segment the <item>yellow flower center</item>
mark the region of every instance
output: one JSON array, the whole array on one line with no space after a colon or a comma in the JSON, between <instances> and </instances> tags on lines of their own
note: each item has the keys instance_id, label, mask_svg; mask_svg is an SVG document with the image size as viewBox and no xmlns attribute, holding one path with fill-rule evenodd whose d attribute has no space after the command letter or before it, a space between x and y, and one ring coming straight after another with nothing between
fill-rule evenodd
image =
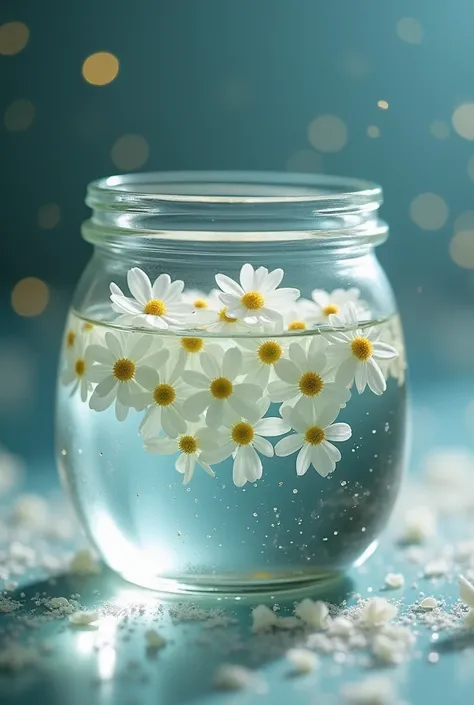
<instances>
[{"instance_id":1,"label":"yellow flower center","mask_svg":"<svg viewBox=\"0 0 474 705\"><path fill-rule=\"evenodd\" d=\"M358 360L362 361L366 361L372 354L373 346L370 340L364 337L356 337L351 344L352 353Z\"/></svg>"},{"instance_id":2,"label":"yellow flower center","mask_svg":"<svg viewBox=\"0 0 474 705\"><path fill-rule=\"evenodd\" d=\"M158 405L163 406L167 406L171 404L175 399L176 395L175 389L171 385L167 384L158 384L153 393L154 400Z\"/></svg>"},{"instance_id":3,"label":"yellow flower center","mask_svg":"<svg viewBox=\"0 0 474 705\"><path fill-rule=\"evenodd\" d=\"M242 304L249 310L257 310L261 309L264 305L264 298L261 293L256 291L252 291L244 294L241 299Z\"/></svg>"},{"instance_id":4,"label":"yellow flower center","mask_svg":"<svg viewBox=\"0 0 474 705\"><path fill-rule=\"evenodd\" d=\"M227 307L223 307L219 312L219 321L229 323L234 323L238 320L236 318L228 316L226 312L227 311Z\"/></svg>"},{"instance_id":5,"label":"yellow flower center","mask_svg":"<svg viewBox=\"0 0 474 705\"><path fill-rule=\"evenodd\" d=\"M67 334L66 339L66 343L68 348L74 347L73 346L75 341L76 335L75 331L69 330Z\"/></svg>"},{"instance_id":6,"label":"yellow flower center","mask_svg":"<svg viewBox=\"0 0 474 705\"><path fill-rule=\"evenodd\" d=\"M299 388L302 394L309 396L315 396L319 394L323 388L324 383L320 375L314 372L305 372L301 377L299 381Z\"/></svg>"},{"instance_id":7,"label":"yellow flower center","mask_svg":"<svg viewBox=\"0 0 474 705\"><path fill-rule=\"evenodd\" d=\"M258 355L262 363L270 365L275 363L281 358L282 354L282 347L275 341L270 341L262 343L258 349Z\"/></svg>"},{"instance_id":8,"label":"yellow flower center","mask_svg":"<svg viewBox=\"0 0 474 705\"><path fill-rule=\"evenodd\" d=\"M144 308L144 313L148 315L158 316L162 316L166 314L167 309L165 304L162 300L155 299L149 300L146 304Z\"/></svg>"},{"instance_id":9,"label":"yellow flower center","mask_svg":"<svg viewBox=\"0 0 474 705\"><path fill-rule=\"evenodd\" d=\"M113 373L117 380L121 382L125 382L131 380L134 376L136 367L135 364L132 360L125 358L121 358L116 361L113 368Z\"/></svg>"},{"instance_id":10,"label":"yellow flower center","mask_svg":"<svg viewBox=\"0 0 474 705\"><path fill-rule=\"evenodd\" d=\"M83 330L85 331L89 331L93 329L94 327L94 325L88 322L87 322L83 324Z\"/></svg>"},{"instance_id":11,"label":"yellow flower center","mask_svg":"<svg viewBox=\"0 0 474 705\"><path fill-rule=\"evenodd\" d=\"M305 435L305 439L308 444L313 445L318 445L322 443L325 439L325 433L323 428L316 426L307 429Z\"/></svg>"},{"instance_id":12,"label":"yellow flower center","mask_svg":"<svg viewBox=\"0 0 474 705\"><path fill-rule=\"evenodd\" d=\"M198 298L193 302L194 308L199 309L204 309L208 308L208 304L206 300Z\"/></svg>"},{"instance_id":13,"label":"yellow flower center","mask_svg":"<svg viewBox=\"0 0 474 705\"><path fill-rule=\"evenodd\" d=\"M75 364L75 372L77 376L81 377L84 375L85 371L85 363L83 359L78 359Z\"/></svg>"},{"instance_id":14,"label":"yellow flower center","mask_svg":"<svg viewBox=\"0 0 474 705\"><path fill-rule=\"evenodd\" d=\"M252 441L254 437L254 431L252 426L248 423L244 422L240 422L233 426L231 435L234 442L239 445L249 445Z\"/></svg>"},{"instance_id":15,"label":"yellow flower center","mask_svg":"<svg viewBox=\"0 0 474 705\"><path fill-rule=\"evenodd\" d=\"M305 330L306 326L305 322L299 320L295 320L288 325L288 330Z\"/></svg>"},{"instance_id":16,"label":"yellow flower center","mask_svg":"<svg viewBox=\"0 0 474 705\"><path fill-rule=\"evenodd\" d=\"M215 398L220 399L225 399L229 397L232 393L233 389L233 385L231 381L224 377L220 377L215 379L211 382L210 389L211 393Z\"/></svg>"},{"instance_id":17,"label":"yellow flower center","mask_svg":"<svg viewBox=\"0 0 474 705\"><path fill-rule=\"evenodd\" d=\"M181 345L184 350L189 353L198 353L202 350L204 345L204 341L201 338L185 337L181 339Z\"/></svg>"},{"instance_id":18,"label":"yellow flower center","mask_svg":"<svg viewBox=\"0 0 474 705\"><path fill-rule=\"evenodd\" d=\"M332 314L337 314L339 311L339 307L335 304L328 304L327 306L322 309L324 315L327 317Z\"/></svg>"},{"instance_id":19,"label":"yellow flower center","mask_svg":"<svg viewBox=\"0 0 474 705\"><path fill-rule=\"evenodd\" d=\"M190 435L183 435L180 439L178 444L179 450L183 453L187 454L191 454L195 453L198 448L198 444L194 436Z\"/></svg>"}]
</instances>

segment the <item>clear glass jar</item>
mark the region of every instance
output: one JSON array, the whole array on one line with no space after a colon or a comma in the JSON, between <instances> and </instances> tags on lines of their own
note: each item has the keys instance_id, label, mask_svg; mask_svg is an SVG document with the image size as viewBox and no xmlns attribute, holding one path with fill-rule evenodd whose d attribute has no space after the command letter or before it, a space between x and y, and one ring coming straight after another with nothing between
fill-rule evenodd
<instances>
[{"instance_id":1,"label":"clear glass jar","mask_svg":"<svg viewBox=\"0 0 474 705\"><path fill-rule=\"evenodd\" d=\"M405 440L405 361L402 332L391 288L373 250L386 239L387 226L377 218L381 188L358 180L269 173L165 173L116 176L90 184L86 203L94 210L82 233L95 249L76 291L64 337L57 398L57 452L59 468L87 534L107 564L131 582L163 590L240 592L295 587L339 572L371 555L393 506L401 480Z\"/></svg>"}]
</instances>

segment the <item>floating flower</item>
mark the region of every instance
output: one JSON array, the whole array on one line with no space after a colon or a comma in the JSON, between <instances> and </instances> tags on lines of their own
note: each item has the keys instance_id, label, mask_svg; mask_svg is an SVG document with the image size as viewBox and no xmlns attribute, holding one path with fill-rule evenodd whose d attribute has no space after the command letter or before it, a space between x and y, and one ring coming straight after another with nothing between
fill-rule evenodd
<instances>
[{"instance_id":1,"label":"floating flower","mask_svg":"<svg viewBox=\"0 0 474 705\"><path fill-rule=\"evenodd\" d=\"M289 347L289 359L283 358L277 361L274 367L275 373L280 379L269 384L268 389L268 395L273 402L287 402L292 405L297 404L303 413L307 413L308 406L331 404L341 407L350 399L350 392L344 385L339 382L330 381L327 373L328 367L325 351L327 342L319 336L313 336L307 351L299 342L292 342Z\"/></svg>"},{"instance_id":2,"label":"floating flower","mask_svg":"<svg viewBox=\"0 0 474 705\"><path fill-rule=\"evenodd\" d=\"M402 327L398 316L389 320L383 325L380 336L380 342L385 343L395 348L399 354L395 357L390 359L380 361L379 365L387 381L390 376L397 380L398 386L402 386L405 382L406 370L406 363L405 348Z\"/></svg>"},{"instance_id":3,"label":"floating flower","mask_svg":"<svg viewBox=\"0 0 474 705\"><path fill-rule=\"evenodd\" d=\"M350 302L354 305L357 311L359 319L368 317L369 313L364 302L360 301L360 291L356 288L343 289L339 288L330 292L320 289L313 290L311 295L312 301L306 302L306 315L316 323L329 323L329 316L339 314L344 307Z\"/></svg>"},{"instance_id":4,"label":"floating flower","mask_svg":"<svg viewBox=\"0 0 474 705\"><path fill-rule=\"evenodd\" d=\"M206 423L214 429L236 414L246 417L252 417L255 412L255 404L262 395L262 390L258 385L247 383L235 383L242 371L242 352L236 347L232 347L225 352L221 360L222 349L217 356L211 352L201 354L201 362L202 372L194 371L183 371L183 380L189 385L199 390L185 401L183 407L183 415L192 421L206 410Z\"/></svg>"},{"instance_id":5,"label":"floating flower","mask_svg":"<svg viewBox=\"0 0 474 705\"><path fill-rule=\"evenodd\" d=\"M92 385L87 375L89 364L88 358L86 361L86 341L84 336L76 336L72 348L67 350L65 357L66 367L61 377L62 383L67 386L72 384L71 397L79 388L81 398L83 402L87 401L88 394L92 391Z\"/></svg>"},{"instance_id":6,"label":"floating flower","mask_svg":"<svg viewBox=\"0 0 474 705\"><path fill-rule=\"evenodd\" d=\"M275 366L283 357L288 346L288 342L281 338L270 339L268 338L249 338L239 338L239 344L243 351L243 369L245 372L247 382L254 382L264 389L266 388Z\"/></svg>"},{"instance_id":7,"label":"floating flower","mask_svg":"<svg viewBox=\"0 0 474 705\"><path fill-rule=\"evenodd\" d=\"M248 263L242 266L240 274L240 285L229 277L223 274L215 275L216 282L222 291L219 295L221 301L227 308L227 314L232 317L241 318L251 323L271 321L280 321L283 311L294 304L300 293L297 289L284 288L278 289L284 274L283 269L276 269L270 272L265 267L260 267L256 270Z\"/></svg>"},{"instance_id":8,"label":"floating flower","mask_svg":"<svg viewBox=\"0 0 474 705\"><path fill-rule=\"evenodd\" d=\"M282 457L288 456L298 451L296 469L299 476L304 475L311 464L319 474L324 477L334 471L336 464L341 458L341 454L337 447L333 445L331 441L341 442L350 439L352 432L350 426L345 423L333 423L339 412L339 407L333 405L317 410L312 406L308 406L308 415L303 417L296 408L283 407L281 411L284 421L294 429L296 433L288 436L278 442L275 448L276 455Z\"/></svg>"},{"instance_id":9,"label":"floating flower","mask_svg":"<svg viewBox=\"0 0 474 705\"><path fill-rule=\"evenodd\" d=\"M330 316L330 324L335 328L353 328L352 330L339 331L326 334L326 338L331 344L328 349L328 354L331 367L337 368L336 380L345 385L350 385L354 380L358 392L362 393L368 385L372 392L378 395L382 394L386 388L386 381L377 361L394 359L399 354L395 348L378 340L379 332L373 328L360 329L355 327L358 323L357 310L350 301L341 312Z\"/></svg>"},{"instance_id":10,"label":"floating flower","mask_svg":"<svg viewBox=\"0 0 474 705\"><path fill-rule=\"evenodd\" d=\"M179 354L184 355L185 365L185 369L201 371L201 366L200 362L201 356L204 352L209 352L217 357L222 356L223 352L222 348L208 337L187 336L182 336L170 335L165 338L163 342L165 348L170 351L170 356L175 358Z\"/></svg>"},{"instance_id":11,"label":"floating flower","mask_svg":"<svg viewBox=\"0 0 474 705\"><path fill-rule=\"evenodd\" d=\"M269 400L265 400L258 405L252 420L234 416L231 422L218 431L208 429L207 433L210 439L214 439L218 448L202 453L202 460L212 465L223 461L229 457L233 456L233 481L236 486L241 487L248 482L254 482L262 477L263 468L258 452L269 458L274 455L274 449L272 445L264 436L279 436L288 432L291 428L283 419L270 417L262 418L268 410Z\"/></svg>"},{"instance_id":12,"label":"floating flower","mask_svg":"<svg viewBox=\"0 0 474 705\"><path fill-rule=\"evenodd\" d=\"M182 294L184 284L181 280L171 281L169 274L161 274L152 285L146 273L140 269L135 267L129 270L127 277L128 286L134 298L127 297L115 283L110 283L111 299L114 310L125 315L127 321L136 325L140 324L146 327L161 329L166 329L170 327L183 328L189 321L193 312L193 306L183 301Z\"/></svg>"},{"instance_id":13,"label":"floating flower","mask_svg":"<svg viewBox=\"0 0 474 705\"><path fill-rule=\"evenodd\" d=\"M183 293L183 300L187 303L191 304L193 308L193 314L190 323L196 327L205 327L209 324L215 323L222 306L217 294L216 290L212 290L209 294L196 290L185 290Z\"/></svg>"},{"instance_id":14,"label":"floating flower","mask_svg":"<svg viewBox=\"0 0 474 705\"><path fill-rule=\"evenodd\" d=\"M184 475L183 484L188 484L192 478L195 470L196 462L210 477L215 477L215 473L208 464L202 461L200 457L203 452L213 450L216 446L216 442L207 434L208 429L200 428L195 424L188 424L185 428L183 433L175 438L149 438L144 441L144 449L150 453L165 455L179 453L175 463L175 469L180 473Z\"/></svg>"},{"instance_id":15,"label":"floating flower","mask_svg":"<svg viewBox=\"0 0 474 705\"><path fill-rule=\"evenodd\" d=\"M154 336L131 333L126 334L106 332L103 345L90 345L86 352L87 376L89 381L97 384L89 401L90 408L97 411L102 411L106 409L115 401L115 410L117 419L122 422L128 415L129 407L133 405L132 398L143 391L139 383L142 365L154 363L154 354L147 356L153 341L156 346L162 344L158 341L154 341Z\"/></svg>"},{"instance_id":16,"label":"floating flower","mask_svg":"<svg viewBox=\"0 0 474 705\"><path fill-rule=\"evenodd\" d=\"M140 384L146 391L141 390L132 400L135 407L141 409L146 408L146 412L139 429L142 436L146 438L158 434L162 429L169 437L174 438L186 431L186 423L183 417L183 403L188 389L181 378L185 364L185 355L183 350L176 356L169 357L169 350L164 349L156 353L153 367L142 367L140 371Z\"/></svg>"}]
</instances>

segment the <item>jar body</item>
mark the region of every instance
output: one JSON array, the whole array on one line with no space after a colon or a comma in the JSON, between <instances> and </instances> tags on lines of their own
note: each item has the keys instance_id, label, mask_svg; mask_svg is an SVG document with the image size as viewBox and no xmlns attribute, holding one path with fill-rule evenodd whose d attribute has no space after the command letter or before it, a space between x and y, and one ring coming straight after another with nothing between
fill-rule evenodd
<instances>
[{"instance_id":1,"label":"jar body","mask_svg":"<svg viewBox=\"0 0 474 705\"><path fill-rule=\"evenodd\" d=\"M345 569L371 553L390 514L400 485L405 451L405 364L402 331L390 287L370 245L327 249L310 242L307 248L284 243L199 243L161 246L139 238L125 248L97 247L79 286L65 330L57 402L57 453L60 472L87 533L107 564L127 579L154 589L231 591L266 590L313 581ZM201 305L220 314L221 325L208 325L211 318L199 319L195 327L150 327L144 318L130 317L110 305L109 286L113 281L130 300L126 276L132 267L146 273L151 283L164 273L185 283L184 297L198 314ZM276 299L283 323L247 322L237 327L216 290L216 275L223 274L238 283L247 264L273 271L281 267L286 272L281 286L298 288L302 297L293 306ZM356 378L335 348L359 349L357 363L365 362L381 340L386 355L375 361L382 377ZM103 364L125 377L131 372L122 360L134 359L134 396L125 394L124 380L115 380L115 391L108 389ZM234 393L241 388L241 402L226 407L228 389L218 387L222 378L231 380ZM331 448L319 465L312 451L320 447L324 435ZM358 314L357 325L341 312L349 301ZM326 401L318 402L319 386L325 385ZM283 439L295 436L301 440L288 443ZM337 412L325 413L337 403Z\"/></svg>"}]
</instances>

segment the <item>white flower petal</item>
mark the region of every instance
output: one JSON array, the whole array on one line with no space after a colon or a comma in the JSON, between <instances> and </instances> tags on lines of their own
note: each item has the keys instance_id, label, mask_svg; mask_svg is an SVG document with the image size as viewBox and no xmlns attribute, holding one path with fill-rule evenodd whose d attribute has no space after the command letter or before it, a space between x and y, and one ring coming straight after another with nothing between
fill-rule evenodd
<instances>
[{"instance_id":1,"label":"white flower petal","mask_svg":"<svg viewBox=\"0 0 474 705\"><path fill-rule=\"evenodd\" d=\"M386 382L382 372L377 364L373 358L369 358L367 361L366 368L367 382L369 387L375 395L381 395L386 389Z\"/></svg>"},{"instance_id":2,"label":"white flower petal","mask_svg":"<svg viewBox=\"0 0 474 705\"><path fill-rule=\"evenodd\" d=\"M324 441L321 443L321 447L323 450L329 457L334 464L340 461L341 457L341 453L338 448L328 441ZM332 472L334 468L330 471Z\"/></svg>"},{"instance_id":3,"label":"white flower petal","mask_svg":"<svg viewBox=\"0 0 474 705\"><path fill-rule=\"evenodd\" d=\"M184 417L190 420L194 420L198 418L210 404L212 398L208 391L203 390L196 393L186 399L183 405L182 411Z\"/></svg>"},{"instance_id":4,"label":"white flower petal","mask_svg":"<svg viewBox=\"0 0 474 705\"><path fill-rule=\"evenodd\" d=\"M129 342L127 346L127 354L132 360L136 361L140 361L146 354L149 350L153 341L153 335L134 335L132 334L129 339Z\"/></svg>"},{"instance_id":5,"label":"white flower petal","mask_svg":"<svg viewBox=\"0 0 474 705\"><path fill-rule=\"evenodd\" d=\"M222 423L223 416L224 410L224 401L222 400L213 398L210 403L206 415L206 421L209 427L218 428Z\"/></svg>"},{"instance_id":6,"label":"white flower petal","mask_svg":"<svg viewBox=\"0 0 474 705\"><path fill-rule=\"evenodd\" d=\"M105 397L109 395L115 388L119 384L117 380L114 376L110 374L100 382L95 389L94 394L100 397Z\"/></svg>"},{"instance_id":7,"label":"white flower petal","mask_svg":"<svg viewBox=\"0 0 474 705\"><path fill-rule=\"evenodd\" d=\"M307 471L311 463L311 447L309 444L305 443L299 452L297 457L296 466L296 471L298 476L304 475Z\"/></svg>"},{"instance_id":8,"label":"white flower petal","mask_svg":"<svg viewBox=\"0 0 474 705\"><path fill-rule=\"evenodd\" d=\"M136 381L143 387L149 391L153 391L160 381L160 377L157 371L147 366L141 366L136 369L135 376Z\"/></svg>"},{"instance_id":9,"label":"white flower petal","mask_svg":"<svg viewBox=\"0 0 474 705\"><path fill-rule=\"evenodd\" d=\"M325 429L330 426L340 413L340 408L338 404L327 404L327 405L317 410L316 421L315 425L317 425Z\"/></svg>"},{"instance_id":10,"label":"white flower petal","mask_svg":"<svg viewBox=\"0 0 474 705\"><path fill-rule=\"evenodd\" d=\"M329 302L329 293L324 290L318 289L312 290L311 296L313 300L316 304L322 308L326 307Z\"/></svg>"},{"instance_id":11,"label":"white flower petal","mask_svg":"<svg viewBox=\"0 0 474 705\"><path fill-rule=\"evenodd\" d=\"M162 428L161 423L161 407L155 404L148 409L140 425L139 430L140 434L146 439L149 437L158 435Z\"/></svg>"},{"instance_id":12,"label":"white flower petal","mask_svg":"<svg viewBox=\"0 0 474 705\"><path fill-rule=\"evenodd\" d=\"M272 402L281 402L293 399L293 398L299 394L298 388L292 385L288 385L286 382L280 381L275 381L269 383L267 391L269 397Z\"/></svg>"},{"instance_id":13,"label":"white flower petal","mask_svg":"<svg viewBox=\"0 0 474 705\"><path fill-rule=\"evenodd\" d=\"M144 441L144 447L147 452L154 454L171 454L177 452L178 448L176 439L166 438L149 438Z\"/></svg>"},{"instance_id":14,"label":"white flower petal","mask_svg":"<svg viewBox=\"0 0 474 705\"><path fill-rule=\"evenodd\" d=\"M162 274L158 276L153 285L151 294L149 299L156 299L166 301L171 282L171 277L167 274Z\"/></svg>"},{"instance_id":15,"label":"white flower petal","mask_svg":"<svg viewBox=\"0 0 474 705\"><path fill-rule=\"evenodd\" d=\"M372 351L373 357L381 359L395 359L398 355L398 351L392 346L382 342L373 342L372 345L373 350Z\"/></svg>"},{"instance_id":16,"label":"white flower petal","mask_svg":"<svg viewBox=\"0 0 474 705\"><path fill-rule=\"evenodd\" d=\"M185 433L186 429L186 423L182 417L174 407L171 405L162 409L161 421L163 430L169 437L174 438L181 434Z\"/></svg>"},{"instance_id":17,"label":"white flower petal","mask_svg":"<svg viewBox=\"0 0 474 705\"><path fill-rule=\"evenodd\" d=\"M209 389L209 378L207 377L201 372L185 370L182 374L182 378L185 383L195 388L200 389Z\"/></svg>"},{"instance_id":18,"label":"white flower petal","mask_svg":"<svg viewBox=\"0 0 474 705\"><path fill-rule=\"evenodd\" d=\"M115 359L111 352L107 348L97 345L93 344L88 346L86 350L85 359L87 364L90 365L94 362L102 364L112 368L115 361Z\"/></svg>"},{"instance_id":19,"label":"white flower petal","mask_svg":"<svg viewBox=\"0 0 474 705\"><path fill-rule=\"evenodd\" d=\"M280 457L285 457L290 455L294 453L302 447L305 442L304 435L299 433L297 434L293 434L282 439L276 444L275 449L275 454Z\"/></svg>"},{"instance_id":20,"label":"white flower petal","mask_svg":"<svg viewBox=\"0 0 474 705\"><path fill-rule=\"evenodd\" d=\"M136 267L129 270L127 276L127 283L131 293L137 301L144 305L152 298L152 293L151 284L149 279L145 272Z\"/></svg>"},{"instance_id":21,"label":"white flower petal","mask_svg":"<svg viewBox=\"0 0 474 705\"><path fill-rule=\"evenodd\" d=\"M297 385L301 374L299 370L294 361L289 360L284 358L276 362L274 366L275 372L281 380L290 385ZM290 349L296 344L291 344Z\"/></svg>"},{"instance_id":22,"label":"white flower petal","mask_svg":"<svg viewBox=\"0 0 474 705\"><path fill-rule=\"evenodd\" d=\"M225 352L222 364L222 368L223 376L229 379L234 380L240 373L242 365L242 354L238 347L231 347Z\"/></svg>"},{"instance_id":23,"label":"white flower petal","mask_svg":"<svg viewBox=\"0 0 474 705\"><path fill-rule=\"evenodd\" d=\"M233 280L229 277L223 274L217 274L215 277L215 281L222 291L228 294L233 294L240 298L244 293L241 287Z\"/></svg>"},{"instance_id":24,"label":"white flower petal","mask_svg":"<svg viewBox=\"0 0 474 705\"><path fill-rule=\"evenodd\" d=\"M364 391L367 384L368 375L367 372L368 365L368 361L366 362L360 362L356 364L355 374L354 379L358 393L360 394Z\"/></svg>"},{"instance_id":25,"label":"white flower petal","mask_svg":"<svg viewBox=\"0 0 474 705\"><path fill-rule=\"evenodd\" d=\"M266 439L261 436L255 435L252 442L255 448L261 453L267 457L272 457L274 454L274 449L272 444Z\"/></svg>"},{"instance_id":26,"label":"white flower petal","mask_svg":"<svg viewBox=\"0 0 474 705\"><path fill-rule=\"evenodd\" d=\"M280 284L284 276L284 272L282 268L278 268L268 273L268 274L263 280L259 287L263 293L269 292L275 290Z\"/></svg>"},{"instance_id":27,"label":"white flower petal","mask_svg":"<svg viewBox=\"0 0 474 705\"><path fill-rule=\"evenodd\" d=\"M215 473L209 465L202 461L199 455L196 459L197 463L204 469L207 474L214 478L216 475Z\"/></svg>"},{"instance_id":28,"label":"white flower petal","mask_svg":"<svg viewBox=\"0 0 474 705\"><path fill-rule=\"evenodd\" d=\"M176 280L170 284L166 297L167 309L170 310L174 302L178 302L180 298L184 288L184 282L181 280ZM191 311L195 309L191 304L189 307Z\"/></svg>"},{"instance_id":29,"label":"white flower petal","mask_svg":"<svg viewBox=\"0 0 474 705\"><path fill-rule=\"evenodd\" d=\"M116 359L122 358L123 354L123 349L122 338L108 331L105 334L105 342L109 350Z\"/></svg>"},{"instance_id":30,"label":"white flower petal","mask_svg":"<svg viewBox=\"0 0 474 705\"><path fill-rule=\"evenodd\" d=\"M89 401L89 405L90 409L100 412L110 407L110 405L114 402L115 398L115 389L108 395L104 397L101 397L96 394L95 389Z\"/></svg>"},{"instance_id":31,"label":"white flower petal","mask_svg":"<svg viewBox=\"0 0 474 705\"><path fill-rule=\"evenodd\" d=\"M206 451L202 452L200 456L200 460L210 465L218 464L226 459L231 456L235 449L236 445L232 441L228 441L227 443L216 449Z\"/></svg>"},{"instance_id":32,"label":"white flower petal","mask_svg":"<svg viewBox=\"0 0 474 705\"><path fill-rule=\"evenodd\" d=\"M324 449L322 444L317 446L312 446L310 455L311 457L311 463L316 471L323 477L325 477L333 471L335 467L335 463L331 459Z\"/></svg>"},{"instance_id":33,"label":"white flower petal","mask_svg":"<svg viewBox=\"0 0 474 705\"><path fill-rule=\"evenodd\" d=\"M229 405L236 415L248 420L252 422L255 418L256 414L256 410L255 405L241 397L233 393L227 400ZM217 425L212 423L208 420L209 425Z\"/></svg>"},{"instance_id":34,"label":"white flower petal","mask_svg":"<svg viewBox=\"0 0 474 705\"><path fill-rule=\"evenodd\" d=\"M221 370L216 358L205 352L201 354L200 359L201 365L205 375L211 380L222 376Z\"/></svg>"},{"instance_id":35,"label":"white flower petal","mask_svg":"<svg viewBox=\"0 0 474 705\"><path fill-rule=\"evenodd\" d=\"M354 357L350 357L345 360L341 364L337 370L336 375L336 380L337 382L346 386L350 384L353 380L355 376L357 368L359 364Z\"/></svg>"},{"instance_id":36,"label":"white flower petal","mask_svg":"<svg viewBox=\"0 0 474 705\"><path fill-rule=\"evenodd\" d=\"M240 274L240 282L242 287L244 291L250 291L254 290L254 270L252 266L248 262L242 266Z\"/></svg>"},{"instance_id":37,"label":"white flower petal","mask_svg":"<svg viewBox=\"0 0 474 705\"><path fill-rule=\"evenodd\" d=\"M268 275L268 269L262 266L259 266L256 271L255 269L254 276L253 289L259 291L261 290Z\"/></svg>"},{"instance_id":38,"label":"white flower petal","mask_svg":"<svg viewBox=\"0 0 474 705\"><path fill-rule=\"evenodd\" d=\"M308 371L308 360L305 352L300 342L292 342L289 347L289 357L292 362L297 368L299 372L298 378L302 372Z\"/></svg>"},{"instance_id":39,"label":"white flower petal","mask_svg":"<svg viewBox=\"0 0 474 705\"><path fill-rule=\"evenodd\" d=\"M193 476L196 462L196 458L194 454L186 454L184 465L184 473L183 484L186 485L190 482Z\"/></svg>"},{"instance_id":40,"label":"white flower petal","mask_svg":"<svg viewBox=\"0 0 474 705\"><path fill-rule=\"evenodd\" d=\"M339 422L330 425L325 428L325 438L330 441L346 441L351 437L352 433L351 427L346 423Z\"/></svg>"},{"instance_id":41,"label":"white flower petal","mask_svg":"<svg viewBox=\"0 0 474 705\"><path fill-rule=\"evenodd\" d=\"M285 434L291 430L291 426L282 419L274 417L266 417L254 424L254 431L259 434L265 436L273 437Z\"/></svg>"},{"instance_id":42,"label":"white flower petal","mask_svg":"<svg viewBox=\"0 0 474 705\"><path fill-rule=\"evenodd\" d=\"M95 383L99 383L112 374L111 368L98 365L94 365L86 368L86 372L87 378L90 382ZM87 366L87 360L85 365Z\"/></svg>"},{"instance_id":43,"label":"white flower petal","mask_svg":"<svg viewBox=\"0 0 474 705\"><path fill-rule=\"evenodd\" d=\"M129 314L133 317L137 316L143 313L143 308L141 304L132 299L125 297L126 296L111 295L110 298L112 302L112 307L115 312Z\"/></svg>"},{"instance_id":44,"label":"white flower petal","mask_svg":"<svg viewBox=\"0 0 474 705\"><path fill-rule=\"evenodd\" d=\"M117 396L115 404L115 412L117 420L121 422L125 421L128 415L129 411L129 406L121 402Z\"/></svg>"}]
</instances>

